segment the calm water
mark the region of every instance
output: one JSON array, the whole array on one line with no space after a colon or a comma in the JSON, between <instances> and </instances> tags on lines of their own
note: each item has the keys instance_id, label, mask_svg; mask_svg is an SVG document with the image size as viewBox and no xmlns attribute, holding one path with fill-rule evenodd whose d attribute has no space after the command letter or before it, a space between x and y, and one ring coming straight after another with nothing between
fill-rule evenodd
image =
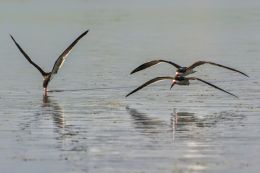
<instances>
[{"instance_id":1,"label":"calm water","mask_svg":"<svg viewBox=\"0 0 260 173\"><path fill-rule=\"evenodd\" d=\"M233 0L229 1L176 1L166 0L158 2L145 0L139 1L104 0L92 1L35 1L26 0L22 1L1 1L0 6L0 60L1 78L0 91L0 164L1 172L137 172L181 172L242 172L259 172L260 168L260 76L260 22L260 4L258 0L246 1ZM206 65L197 69L195 76L202 78L238 95L239 100L195 81L189 86L178 86L171 90L169 81L152 85L126 99L125 95L139 85L152 77L173 74L176 70L165 63L133 75L128 73L142 63L155 58L164 58L183 65L188 65L197 60L209 60L237 68L249 74L250 78L222 69ZM42 98L42 79L39 72L27 62L10 39L9 34L12 34L34 61L47 71L51 69L56 59L71 41L86 29L91 30L75 47L59 73L48 86L51 91L48 98Z\"/></svg>"}]
</instances>

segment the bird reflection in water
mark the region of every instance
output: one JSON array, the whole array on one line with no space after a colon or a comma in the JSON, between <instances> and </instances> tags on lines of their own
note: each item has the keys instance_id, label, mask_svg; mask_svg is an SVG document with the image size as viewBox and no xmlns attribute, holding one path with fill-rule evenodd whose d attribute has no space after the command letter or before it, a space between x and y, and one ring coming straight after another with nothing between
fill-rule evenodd
<instances>
[{"instance_id":1,"label":"bird reflection in water","mask_svg":"<svg viewBox=\"0 0 260 173\"><path fill-rule=\"evenodd\" d=\"M48 96L43 96L43 106L45 109L45 114L49 114L52 117L53 121L54 126L55 124L54 131L58 136L56 138L60 145L57 147L63 149L61 150L72 151L77 151L86 150L85 147L79 146L78 147L79 143L78 136L79 138L79 133L77 128L74 128L74 126L66 121L63 107L57 102L52 99ZM71 157L70 155L66 155L66 158Z\"/></svg>"},{"instance_id":2,"label":"bird reflection in water","mask_svg":"<svg viewBox=\"0 0 260 173\"><path fill-rule=\"evenodd\" d=\"M41 126L45 127L45 120L49 120L50 115L51 116L53 120L55 127L55 132L60 133L58 134L62 133L61 131L57 131L57 129L61 129L65 128L65 122L63 108L56 102L52 100L51 100L49 96L43 96L42 104L41 104L35 112L33 116L27 117L26 116L26 121L25 123L21 123L21 129L24 130L28 130L32 128L39 128L39 126ZM49 122L46 123L49 124Z\"/></svg>"},{"instance_id":3,"label":"bird reflection in water","mask_svg":"<svg viewBox=\"0 0 260 173\"><path fill-rule=\"evenodd\" d=\"M164 135L170 135L172 138L172 128L167 121L164 121L157 118L151 117L144 113L142 113L135 109L131 108L127 106L126 109L126 110L131 117L133 121L135 129L140 132L140 133L149 137L153 139L164 137ZM170 136L166 137L167 138Z\"/></svg>"},{"instance_id":4,"label":"bird reflection in water","mask_svg":"<svg viewBox=\"0 0 260 173\"><path fill-rule=\"evenodd\" d=\"M196 118L195 113L183 112L177 112L176 109L176 108L173 109L173 113L171 113L171 120L172 126L173 126L175 130L180 130L176 127L180 128L186 126L184 125L193 124L196 122L199 122L199 120L200 119Z\"/></svg>"},{"instance_id":5,"label":"bird reflection in water","mask_svg":"<svg viewBox=\"0 0 260 173\"><path fill-rule=\"evenodd\" d=\"M59 134L59 139L63 139L70 138L78 134L78 132L77 132L72 129L73 125L68 125L65 120L64 111L62 106L55 101L49 98L51 97L47 96L43 96L43 106L41 107L45 108L44 112L46 113L44 114L50 114L53 119L54 124L56 127L54 129L57 134Z\"/></svg>"},{"instance_id":6,"label":"bird reflection in water","mask_svg":"<svg viewBox=\"0 0 260 173\"><path fill-rule=\"evenodd\" d=\"M51 100L49 96L43 96L43 107L45 108L49 108L48 110L51 115L52 115L53 121L56 126L58 129L66 127L65 126L65 122L63 108L56 102L55 101Z\"/></svg>"},{"instance_id":7,"label":"bird reflection in water","mask_svg":"<svg viewBox=\"0 0 260 173\"><path fill-rule=\"evenodd\" d=\"M61 141L63 143L65 139L67 139L76 134L72 129L72 126L67 124L65 120L64 111L62 106L58 103L49 97L47 96L43 96L42 102L40 106L35 110L33 115L28 114L28 117L25 117L25 122L22 122L20 125L21 130L24 131L28 132L28 134L32 134L32 131L36 132L36 131L40 129L40 132L37 133L42 133L42 130L48 130L42 134L46 136L49 131L50 127L53 125L52 129L55 135L55 140ZM37 139L38 136L34 138ZM52 123L49 122L52 121Z\"/></svg>"},{"instance_id":8,"label":"bird reflection in water","mask_svg":"<svg viewBox=\"0 0 260 173\"><path fill-rule=\"evenodd\" d=\"M51 99L50 98L49 96L43 96L43 107L46 108L45 113L50 114L53 119L54 124L56 127L55 129L54 127L55 134L56 132L59 136L58 139L64 140L76 135L77 133L72 130L72 125L67 125L65 120L64 111L62 107L58 103Z\"/></svg>"},{"instance_id":9,"label":"bird reflection in water","mask_svg":"<svg viewBox=\"0 0 260 173\"><path fill-rule=\"evenodd\" d=\"M170 119L169 121L164 121L147 115L147 114L139 112L138 110L131 108L130 109L127 105L126 109L129 114L130 114L135 126L134 126L140 133L151 137L155 137L156 134L161 134L158 136L162 137L162 135L171 134L172 141L176 140L175 139L175 136L177 131L181 132L188 131L192 130L195 127L201 127L203 123L203 119L201 119L195 116L195 113L183 112L176 112L175 108L171 114Z\"/></svg>"},{"instance_id":10,"label":"bird reflection in water","mask_svg":"<svg viewBox=\"0 0 260 173\"><path fill-rule=\"evenodd\" d=\"M196 129L194 128L210 128L215 126L220 123L230 123L231 120L233 125L235 123L241 124L241 122L244 118L244 115L240 114L237 114L233 112L228 112L224 111L210 114L199 114L184 112L176 112L176 109L174 109L172 114L173 120L173 121L178 129L175 130L186 130L187 132L188 128Z\"/></svg>"},{"instance_id":11,"label":"bird reflection in water","mask_svg":"<svg viewBox=\"0 0 260 173\"><path fill-rule=\"evenodd\" d=\"M236 123L241 124L241 120L243 119L243 115L238 115L233 112L220 112L214 113L210 115L205 113L204 114L184 112L179 112L174 109L172 113L169 113L169 120L161 120L140 112L137 110L132 108L126 107L128 113L133 121L133 127L142 135L148 136L152 140L148 147L158 149L158 144L163 148L168 145L171 139L171 145L174 144L176 150L181 149L181 155L175 156L179 159L176 159L174 155L169 154L169 157L173 157L174 159L179 160L179 165L183 165L185 166L181 169L185 172L205 172L209 167L211 159L220 153L221 153L215 145L215 143L210 140L214 133L215 133L215 129L218 129L217 125L225 123L232 124ZM169 153L173 152L169 149ZM165 155L161 156L165 158ZM171 134L171 137L168 135Z\"/></svg>"},{"instance_id":12,"label":"bird reflection in water","mask_svg":"<svg viewBox=\"0 0 260 173\"><path fill-rule=\"evenodd\" d=\"M237 117L235 114L226 112L221 112L211 115L206 114L202 115L194 114L196 113L182 112L177 112L175 108L172 113L171 116L172 127L174 127L175 131L191 131L196 129L199 128L213 127L214 126L218 123L224 121L228 121L232 119L232 118L236 116ZM243 117L237 116L241 118Z\"/></svg>"}]
</instances>

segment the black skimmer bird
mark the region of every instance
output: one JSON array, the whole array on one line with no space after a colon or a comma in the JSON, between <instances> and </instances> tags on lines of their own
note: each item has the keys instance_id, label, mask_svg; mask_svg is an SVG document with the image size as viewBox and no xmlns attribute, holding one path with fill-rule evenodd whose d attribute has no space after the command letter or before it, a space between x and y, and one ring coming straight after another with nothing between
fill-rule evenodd
<instances>
[{"instance_id":1,"label":"black skimmer bird","mask_svg":"<svg viewBox=\"0 0 260 173\"><path fill-rule=\"evenodd\" d=\"M176 75L186 76L190 74L197 72L193 70L195 68L201 65L206 64L210 64L216 66L217 66L231 70L239 73L245 76L249 77L248 75L240 71L233 68L228 67L223 65L208 61L198 61L192 64L191 66L187 67L183 67L177 64L170 61L162 60L155 60L144 63L132 71L131 74L132 74L145 69L152 66L163 62L172 65L177 68Z\"/></svg>"},{"instance_id":2,"label":"black skimmer bird","mask_svg":"<svg viewBox=\"0 0 260 173\"><path fill-rule=\"evenodd\" d=\"M58 58L55 62L53 67L51 71L50 72L46 72L35 63L31 60L31 59L25 52L21 47L16 41L12 35L10 35L15 44L18 48L20 51L31 64L39 70L43 77L43 81L44 95L47 96L47 87L49 83L52 79L55 74L57 74L58 70L60 69L64 62L67 57L71 51L71 50L81 38L87 34L89 30L88 30L84 32L79 36L69 45Z\"/></svg>"},{"instance_id":3,"label":"black skimmer bird","mask_svg":"<svg viewBox=\"0 0 260 173\"><path fill-rule=\"evenodd\" d=\"M193 77L186 77L178 75L177 75L174 77L167 76L163 77L157 77L150 80L145 83L134 90L132 91L128 94L125 96L127 97L132 94L145 87L153 83L163 80L172 80L172 84L170 88L171 89L175 84L180 85L188 85L190 84L190 80L197 80L204 83L208 85L224 92L228 94L238 98L237 96L223 89L199 78Z\"/></svg>"}]
</instances>

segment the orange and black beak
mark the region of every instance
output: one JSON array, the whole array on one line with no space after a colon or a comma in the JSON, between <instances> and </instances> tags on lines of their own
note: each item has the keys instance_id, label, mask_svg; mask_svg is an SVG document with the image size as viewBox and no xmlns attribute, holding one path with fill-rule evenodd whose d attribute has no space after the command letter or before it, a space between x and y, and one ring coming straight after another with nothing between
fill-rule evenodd
<instances>
[{"instance_id":1,"label":"orange and black beak","mask_svg":"<svg viewBox=\"0 0 260 173\"><path fill-rule=\"evenodd\" d=\"M176 83L176 81L174 79L170 88L171 90L172 88Z\"/></svg>"}]
</instances>

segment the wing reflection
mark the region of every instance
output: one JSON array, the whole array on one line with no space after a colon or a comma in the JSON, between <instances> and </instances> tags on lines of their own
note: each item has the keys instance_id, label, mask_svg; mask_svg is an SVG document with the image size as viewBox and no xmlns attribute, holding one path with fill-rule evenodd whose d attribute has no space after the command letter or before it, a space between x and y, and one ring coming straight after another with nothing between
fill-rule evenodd
<instances>
[{"instance_id":1,"label":"wing reflection","mask_svg":"<svg viewBox=\"0 0 260 173\"><path fill-rule=\"evenodd\" d=\"M156 134L161 138L166 135L168 134L168 138L170 137L173 141L175 140L175 136L177 131L181 132L184 131L189 131L201 120L198 118L196 118L195 113L183 112L176 112L176 109L174 109L173 113L170 114L170 120L168 121L164 121L157 118L152 117L135 109L131 108L130 109L127 105L126 109L128 113L131 117L133 121L135 129L137 129L141 134L152 137L155 137Z\"/></svg>"},{"instance_id":2,"label":"wing reflection","mask_svg":"<svg viewBox=\"0 0 260 173\"><path fill-rule=\"evenodd\" d=\"M144 113L139 112L135 109L127 107L126 108L127 112L131 115L135 123L136 127L136 128L143 129L155 129L159 127L167 125L166 124L166 122L160 120L155 118L152 118L148 116Z\"/></svg>"},{"instance_id":3,"label":"wing reflection","mask_svg":"<svg viewBox=\"0 0 260 173\"><path fill-rule=\"evenodd\" d=\"M208 128L216 126L219 123L229 122L231 121L240 123L241 121L244 117L243 115L236 114L232 112L220 112L209 115L210 114L203 114L205 115L199 114L201 115L198 114L186 112L176 112L176 110L175 108L172 114L172 122L174 122L176 131L191 130L195 129L196 128Z\"/></svg>"},{"instance_id":4,"label":"wing reflection","mask_svg":"<svg viewBox=\"0 0 260 173\"><path fill-rule=\"evenodd\" d=\"M131 117L133 121L135 129L143 135L149 136L150 137L154 139L164 137L165 137L165 135L169 136L164 139L167 139L172 138L172 129L170 125L165 121L155 118L149 116L144 113L142 113L135 109L127 106L126 109L126 110Z\"/></svg>"},{"instance_id":5,"label":"wing reflection","mask_svg":"<svg viewBox=\"0 0 260 173\"><path fill-rule=\"evenodd\" d=\"M87 88L71 89L61 89L51 90L47 91L50 93L54 92L52 93L57 92L73 92L86 91L90 91L95 90L93 91L100 90L113 90L117 89L115 90L122 89L127 89L135 87L136 86L125 86L127 87L122 86L120 87L103 87Z\"/></svg>"},{"instance_id":6,"label":"wing reflection","mask_svg":"<svg viewBox=\"0 0 260 173\"><path fill-rule=\"evenodd\" d=\"M60 130L63 129L64 129L66 125L65 121L63 108L55 101L51 99L47 96L43 96L42 104L39 105L41 106L37 106L37 109L33 111L34 113L32 117L32 115L28 115L28 117L25 117L26 121L25 123L21 123L21 129L30 131L32 129L45 128L47 127L48 129L50 124L49 120L50 116L53 120L53 124L56 126L54 128L57 133L61 134L64 133Z\"/></svg>"},{"instance_id":7,"label":"wing reflection","mask_svg":"<svg viewBox=\"0 0 260 173\"><path fill-rule=\"evenodd\" d=\"M64 112L63 108L59 103L47 96L43 96L42 104L39 105L41 106L37 106L37 110L33 110L33 115L27 114L29 115L24 117L25 121L25 122L21 123L20 126L21 130L26 131L30 134L31 134L33 130L34 132L40 129L48 130L48 129L52 128L54 132L57 137L56 139L60 139L62 140L71 136L75 135L75 132L71 129L72 125L67 125L65 119ZM53 125L54 127L51 126Z\"/></svg>"},{"instance_id":8,"label":"wing reflection","mask_svg":"<svg viewBox=\"0 0 260 173\"><path fill-rule=\"evenodd\" d=\"M176 110L175 108L172 114L171 112L171 124L174 131L189 131L189 128L187 128L191 125L196 125L196 122L200 121L198 120L200 119L196 118L195 113L183 112L176 112Z\"/></svg>"},{"instance_id":9,"label":"wing reflection","mask_svg":"<svg viewBox=\"0 0 260 173\"><path fill-rule=\"evenodd\" d=\"M131 108L127 106L126 110L131 117L133 121L134 127L140 134L152 137L158 137L162 138L163 136L171 134L171 138L175 141L175 138L188 138L193 136L195 137L198 133L205 134L199 128L211 128L215 126L220 123L231 121L235 121L239 122L244 117L233 113L223 112L216 113L212 115L204 115L187 112L177 112L176 109L170 114L170 121L165 120L161 120L138 111L137 109ZM189 131L189 133L186 132Z\"/></svg>"},{"instance_id":10,"label":"wing reflection","mask_svg":"<svg viewBox=\"0 0 260 173\"><path fill-rule=\"evenodd\" d=\"M52 117L54 125L57 127L55 128L54 129L55 133L59 134L59 139L65 139L72 136L76 135L78 133L72 132L74 131L70 128L72 127L71 125L67 125L65 119L63 107L57 102L51 99L50 96L43 96L43 103L42 108L44 108L44 112L42 113L50 115Z\"/></svg>"},{"instance_id":11,"label":"wing reflection","mask_svg":"<svg viewBox=\"0 0 260 173\"><path fill-rule=\"evenodd\" d=\"M157 150L161 145L164 151L168 147L171 149L172 146L178 154L177 154L181 164L182 165L180 170L184 170L186 172L192 172L197 173L204 172L210 167L209 163L217 157L218 157L221 152L217 146L214 139L219 136L217 136L217 132L224 130L218 127L224 124L231 127L235 124L241 125L243 117L245 116L241 115L235 114L235 112L219 112L210 114L204 113L195 113L175 111L177 110L175 108L173 112L169 111L167 120L161 120L148 115L137 110L132 108L126 107L126 109L133 123L134 129L142 135L144 135L137 140L142 140L147 143L147 139L142 137L150 137L147 146L151 150ZM157 115L156 117L161 117Z\"/></svg>"},{"instance_id":12,"label":"wing reflection","mask_svg":"<svg viewBox=\"0 0 260 173\"><path fill-rule=\"evenodd\" d=\"M43 96L43 103L42 107L44 108L44 113L52 117L53 121L54 126L55 124L54 131L58 136L56 139L59 141L60 146L57 146L63 150L72 151L77 151L86 150L85 147L74 145L78 143L78 135L79 133L77 128L72 128L75 126L70 124L65 120L64 108L63 110L63 108L59 103L52 99L48 96Z\"/></svg>"},{"instance_id":13,"label":"wing reflection","mask_svg":"<svg viewBox=\"0 0 260 173\"><path fill-rule=\"evenodd\" d=\"M62 107L56 102L52 100L51 100L49 96L43 96L43 106L41 106L45 108L49 108L51 109L47 109L52 116L54 124L55 124L57 128L64 128L65 126L64 112Z\"/></svg>"}]
</instances>

